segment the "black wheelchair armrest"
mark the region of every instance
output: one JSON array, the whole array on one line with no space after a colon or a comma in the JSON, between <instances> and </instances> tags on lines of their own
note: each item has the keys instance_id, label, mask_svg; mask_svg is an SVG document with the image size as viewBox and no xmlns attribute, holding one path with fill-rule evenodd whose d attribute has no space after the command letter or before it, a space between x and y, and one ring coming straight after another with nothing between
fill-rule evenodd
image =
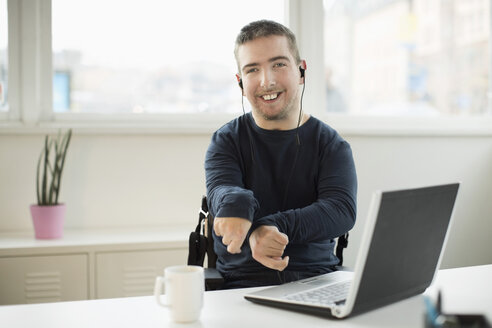
<instances>
[{"instance_id":1,"label":"black wheelchair armrest","mask_svg":"<svg viewBox=\"0 0 492 328\"><path fill-rule=\"evenodd\" d=\"M204 268L205 284L205 289L208 291L221 289L222 286L224 282L224 280L220 273L217 269L213 268Z\"/></svg>"}]
</instances>

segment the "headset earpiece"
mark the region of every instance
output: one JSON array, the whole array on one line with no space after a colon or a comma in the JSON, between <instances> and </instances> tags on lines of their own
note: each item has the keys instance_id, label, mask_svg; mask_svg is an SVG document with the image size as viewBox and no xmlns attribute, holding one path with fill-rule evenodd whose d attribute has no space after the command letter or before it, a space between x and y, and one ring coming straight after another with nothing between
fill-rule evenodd
<instances>
[{"instance_id":1,"label":"headset earpiece","mask_svg":"<svg viewBox=\"0 0 492 328\"><path fill-rule=\"evenodd\" d=\"M305 73L305 69L300 66L299 67L301 78L304 78Z\"/></svg>"},{"instance_id":2,"label":"headset earpiece","mask_svg":"<svg viewBox=\"0 0 492 328\"><path fill-rule=\"evenodd\" d=\"M239 74L236 74L236 78L239 86L242 90L243 89L243 85L242 80Z\"/></svg>"}]
</instances>

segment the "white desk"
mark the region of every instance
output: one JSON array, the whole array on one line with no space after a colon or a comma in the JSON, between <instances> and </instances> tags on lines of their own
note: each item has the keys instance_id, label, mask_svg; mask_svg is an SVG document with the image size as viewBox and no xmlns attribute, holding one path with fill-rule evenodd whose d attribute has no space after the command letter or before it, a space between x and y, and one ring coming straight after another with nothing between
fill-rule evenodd
<instances>
[{"instance_id":1,"label":"white desk","mask_svg":"<svg viewBox=\"0 0 492 328\"><path fill-rule=\"evenodd\" d=\"M4 306L0 307L0 326L9 328L26 327L44 328L61 327L65 328L90 327L116 327L120 328L129 327L211 327L243 328L264 327L389 327L423 327L424 305L421 295L367 313L343 320L327 319L254 304L244 299L243 295L252 289L241 289L240 290L205 292L205 304L200 321L192 324L175 324L171 323L167 309L160 308L152 297L139 297L26 305ZM492 265L480 266L443 270L438 273L434 286L440 288L443 293L443 308L445 312L456 311L463 313L473 313L480 312L486 314L490 322L492 318L492 285L489 280L492 275Z\"/></svg>"}]
</instances>

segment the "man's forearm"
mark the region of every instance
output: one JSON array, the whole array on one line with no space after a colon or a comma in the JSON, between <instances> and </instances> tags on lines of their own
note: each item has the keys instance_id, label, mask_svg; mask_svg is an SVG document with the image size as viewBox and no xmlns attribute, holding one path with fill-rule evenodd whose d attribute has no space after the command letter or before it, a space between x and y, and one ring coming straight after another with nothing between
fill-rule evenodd
<instances>
[{"instance_id":1,"label":"man's forearm","mask_svg":"<svg viewBox=\"0 0 492 328\"><path fill-rule=\"evenodd\" d=\"M351 229L355 223L355 203L351 206L332 200L318 201L308 206L298 209L294 209L276 213L253 221L252 231L262 225L269 225L276 226L280 232L285 233L289 238L291 243L306 243L326 240L335 238L345 233Z\"/></svg>"},{"instance_id":2,"label":"man's forearm","mask_svg":"<svg viewBox=\"0 0 492 328\"><path fill-rule=\"evenodd\" d=\"M255 213L258 208L258 202L254 197L252 192L249 190L234 186L219 186L212 189L208 192L209 207L212 211L212 215L215 217L237 217L244 218L252 222Z\"/></svg>"}]
</instances>

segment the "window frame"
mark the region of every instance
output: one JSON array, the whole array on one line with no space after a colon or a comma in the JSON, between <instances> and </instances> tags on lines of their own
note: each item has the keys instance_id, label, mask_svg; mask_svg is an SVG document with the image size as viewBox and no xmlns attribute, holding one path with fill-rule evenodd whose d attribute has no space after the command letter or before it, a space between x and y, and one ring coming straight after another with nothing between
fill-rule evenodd
<instances>
[{"instance_id":1,"label":"window frame","mask_svg":"<svg viewBox=\"0 0 492 328\"><path fill-rule=\"evenodd\" d=\"M109 114L53 113L52 108L52 71L51 22L51 0L34 0L24 1L8 0L9 34L9 79L8 112L0 116L0 131L7 133L31 133L37 129L43 131L71 127L86 133L173 134L209 134L238 114ZM369 116L329 113L324 111L326 101L324 97L325 83L322 69L316 69L324 66L324 47L317 46L324 41L323 31L319 31L319 26L323 26L323 1L286 0L285 11L287 24L297 36L301 55L307 60L306 87L303 103L305 111L321 119L334 127L344 135L444 135L448 136L461 135L483 135L492 136L492 115L472 117L405 117ZM492 67L489 77L489 113L492 114ZM492 40L492 20L490 18L490 36ZM492 42L490 42L490 55L492 59ZM492 5L490 14L492 18Z\"/></svg>"},{"instance_id":2,"label":"window frame","mask_svg":"<svg viewBox=\"0 0 492 328\"><path fill-rule=\"evenodd\" d=\"M17 2L10 3L7 0L8 16L8 49L7 53L8 59L8 69L7 67L8 75L8 98L6 107L7 111L5 112L0 112L0 121L17 120L19 119L19 115L16 111L18 108L19 99L18 94L19 88L18 84L19 80L19 49L19 40L18 35L20 26L18 17L19 13L19 7Z\"/></svg>"}]
</instances>

